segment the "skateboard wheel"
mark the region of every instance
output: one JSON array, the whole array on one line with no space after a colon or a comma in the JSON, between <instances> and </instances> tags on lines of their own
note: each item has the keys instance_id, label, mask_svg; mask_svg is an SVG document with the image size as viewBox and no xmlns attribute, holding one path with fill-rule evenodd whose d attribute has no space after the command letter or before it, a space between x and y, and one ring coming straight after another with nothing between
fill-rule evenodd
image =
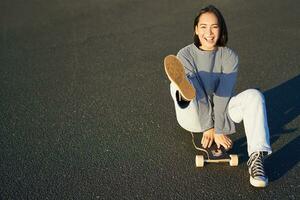
<instances>
[{"instance_id":1,"label":"skateboard wheel","mask_svg":"<svg viewBox=\"0 0 300 200\"><path fill-rule=\"evenodd\" d=\"M196 155L195 159L196 167L203 167L204 165L204 157L201 155Z\"/></svg>"},{"instance_id":2,"label":"skateboard wheel","mask_svg":"<svg viewBox=\"0 0 300 200\"><path fill-rule=\"evenodd\" d=\"M230 155L231 158L229 163L231 167L232 166L238 166L238 155Z\"/></svg>"}]
</instances>

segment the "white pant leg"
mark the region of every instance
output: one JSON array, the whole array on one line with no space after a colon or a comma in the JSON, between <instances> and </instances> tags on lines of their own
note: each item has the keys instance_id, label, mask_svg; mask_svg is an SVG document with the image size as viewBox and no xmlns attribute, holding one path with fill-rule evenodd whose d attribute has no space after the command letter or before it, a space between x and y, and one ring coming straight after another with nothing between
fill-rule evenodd
<instances>
[{"instance_id":1,"label":"white pant leg","mask_svg":"<svg viewBox=\"0 0 300 200\"><path fill-rule=\"evenodd\" d=\"M175 105L176 117L178 122L181 127L188 131L195 132L201 132L202 129L201 128L199 116L199 107L197 101L195 97L192 101L191 100L188 106L184 108L180 107L176 98L176 91L178 91L178 89L176 85L172 83L170 85L170 89L171 95Z\"/></svg>"},{"instance_id":2,"label":"white pant leg","mask_svg":"<svg viewBox=\"0 0 300 200\"><path fill-rule=\"evenodd\" d=\"M269 127L268 129L266 110L265 105L265 101L262 93L255 89L249 89L231 98L228 107L228 112L230 117L235 123L244 122L244 127L247 140L248 152L249 156L256 151L266 151L270 155L272 151L270 146Z\"/></svg>"}]
</instances>

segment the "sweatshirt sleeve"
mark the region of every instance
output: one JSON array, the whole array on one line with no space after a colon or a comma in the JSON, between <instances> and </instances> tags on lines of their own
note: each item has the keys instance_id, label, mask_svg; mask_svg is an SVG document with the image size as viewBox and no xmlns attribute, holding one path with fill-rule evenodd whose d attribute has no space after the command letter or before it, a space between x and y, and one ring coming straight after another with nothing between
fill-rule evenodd
<instances>
[{"instance_id":1,"label":"sweatshirt sleeve","mask_svg":"<svg viewBox=\"0 0 300 200\"><path fill-rule=\"evenodd\" d=\"M233 122L228 115L227 108L230 99L234 94L235 85L237 77L238 66L239 60L237 55L232 50L228 49L224 53L222 57L222 73L220 74L219 81L213 96L214 108L214 116L215 120L214 123L215 130L217 134L230 134L235 132L235 126Z\"/></svg>"}]
</instances>

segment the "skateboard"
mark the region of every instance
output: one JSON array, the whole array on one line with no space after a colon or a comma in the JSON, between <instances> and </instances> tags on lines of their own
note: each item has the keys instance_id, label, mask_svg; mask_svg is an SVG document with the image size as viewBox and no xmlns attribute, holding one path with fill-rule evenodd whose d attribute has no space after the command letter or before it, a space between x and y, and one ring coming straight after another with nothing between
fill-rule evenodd
<instances>
[{"instance_id":1,"label":"skateboard","mask_svg":"<svg viewBox=\"0 0 300 200\"><path fill-rule=\"evenodd\" d=\"M213 143L210 148L201 148L199 147L195 144L194 133L191 132L192 137L192 141L194 146L197 150L201 151L203 155L196 155L195 160L196 167L204 167L204 163L220 163L229 162L229 165L232 166L238 166L238 155L232 154L228 154L224 147L221 146L219 149L216 144L217 143Z\"/></svg>"}]
</instances>

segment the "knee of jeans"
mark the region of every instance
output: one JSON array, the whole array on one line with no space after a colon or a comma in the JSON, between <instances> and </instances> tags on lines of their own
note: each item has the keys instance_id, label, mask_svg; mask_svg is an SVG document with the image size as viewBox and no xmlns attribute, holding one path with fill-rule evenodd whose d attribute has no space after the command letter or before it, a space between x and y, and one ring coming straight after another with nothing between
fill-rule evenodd
<instances>
[{"instance_id":1,"label":"knee of jeans","mask_svg":"<svg viewBox=\"0 0 300 200\"><path fill-rule=\"evenodd\" d=\"M248 100L252 102L255 101L255 102L259 102L264 103L265 101L264 96L259 90L255 89L248 89L247 92Z\"/></svg>"}]
</instances>

